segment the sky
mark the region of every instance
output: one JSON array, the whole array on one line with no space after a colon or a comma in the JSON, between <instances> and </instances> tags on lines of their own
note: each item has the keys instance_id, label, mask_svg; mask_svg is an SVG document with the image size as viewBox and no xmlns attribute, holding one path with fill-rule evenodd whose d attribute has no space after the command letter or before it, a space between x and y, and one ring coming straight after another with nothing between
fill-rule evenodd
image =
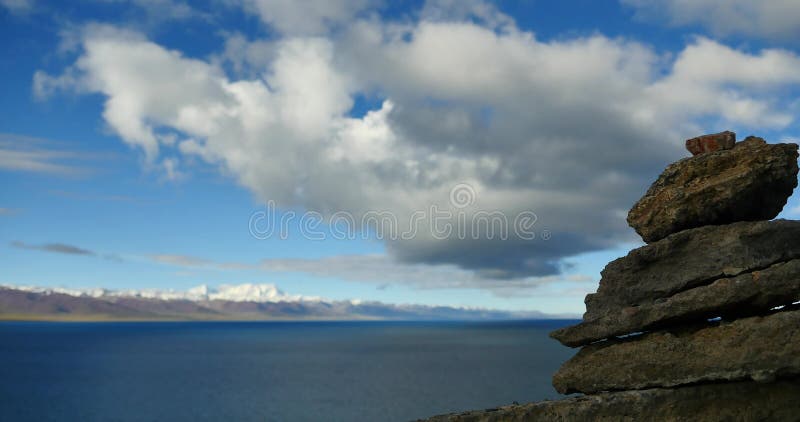
<instances>
[{"instance_id":1,"label":"sky","mask_svg":"<svg viewBox=\"0 0 800 422\"><path fill-rule=\"evenodd\" d=\"M628 210L668 163L686 156L685 138L732 129L741 138L755 134L773 142L796 142L800 137L800 2L785 0L653 0L484 1L252 0L85 0L78 2L0 0L0 88L0 284L85 288L185 290L198 285L269 283L292 295L576 314L584 312L583 297L596 290L603 265L643 244L624 220ZM780 216L800 218L800 200L792 197Z\"/></svg>"}]
</instances>

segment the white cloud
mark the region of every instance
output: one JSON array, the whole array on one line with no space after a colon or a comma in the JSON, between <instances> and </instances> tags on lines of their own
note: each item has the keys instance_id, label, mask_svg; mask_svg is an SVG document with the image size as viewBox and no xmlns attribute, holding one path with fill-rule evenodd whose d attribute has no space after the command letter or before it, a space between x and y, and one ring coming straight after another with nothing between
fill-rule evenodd
<instances>
[{"instance_id":1,"label":"white cloud","mask_svg":"<svg viewBox=\"0 0 800 422\"><path fill-rule=\"evenodd\" d=\"M612 246L632 236L620 215L634 202L664 165L682 155L682 140L707 129L782 129L794 121L784 110L789 100L775 93L800 82L790 70L800 67L798 56L783 50L764 50L752 55L703 38L695 39L673 59L637 42L598 36L544 42L507 24L501 31L472 22L422 20L416 24L395 25L373 19L357 21L336 37L283 37L248 52L249 40L239 60L264 66L257 74L238 79L224 73L218 60L193 60L134 34L109 27L90 26L84 30L81 57L59 77L41 74L42 92L68 87L105 96L104 120L125 141L142 149L150 162L182 156L197 157L230 175L262 200L274 200L281 207L303 207L329 214L343 210L359 216L370 210L389 210L403 222L416 210L447 206L451 187L468 182L477 192L476 208L513 215L527 209L538 214L538 227L552 232L551 240L493 239L437 240L423 231L414 240L387 242L392 257L405 263L453 265L485 279L542 277L557 274L562 257ZM359 118L349 117L356 93L386 97L381 107ZM711 119L723 127L704 128L702 123ZM179 134L167 143L163 132Z\"/></svg>"},{"instance_id":2,"label":"white cloud","mask_svg":"<svg viewBox=\"0 0 800 422\"><path fill-rule=\"evenodd\" d=\"M755 54L744 53L705 38L699 38L680 53L673 64L672 73L650 87L651 94L659 98L662 103L662 115L676 110L697 115L718 115L728 121L756 128L785 128L795 119L788 106L779 104L787 101L781 94L781 89L789 85L800 84L800 75L790 69L800 65L800 59L792 52L776 49L767 49Z\"/></svg>"},{"instance_id":3,"label":"white cloud","mask_svg":"<svg viewBox=\"0 0 800 422\"><path fill-rule=\"evenodd\" d=\"M638 17L648 20L666 22L674 26L699 25L705 26L716 35L725 36L734 34L775 39L791 40L800 35L800 2L794 0L620 0L625 4L635 8Z\"/></svg>"}]
</instances>

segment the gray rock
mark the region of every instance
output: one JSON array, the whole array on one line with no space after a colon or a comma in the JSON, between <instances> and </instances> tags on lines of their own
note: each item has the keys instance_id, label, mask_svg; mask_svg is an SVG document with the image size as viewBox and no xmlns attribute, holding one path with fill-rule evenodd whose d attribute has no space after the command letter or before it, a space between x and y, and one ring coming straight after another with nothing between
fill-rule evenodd
<instances>
[{"instance_id":1,"label":"gray rock","mask_svg":"<svg viewBox=\"0 0 800 422\"><path fill-rule=\"evenodd\" d=\"M614 421L697 421L782 421L797 420L800 409L800 380L789 380L768 384L749 382L739 382L690 386L672 389L654 389L607 393L504 407L493 409L437 416L427 420L433 422L483 422L506 421L567 421L571 422Z\"/></svg>"},{"instance_id":2,"label":"gray rock","mask_svg":"<svg viewBox=\"0 0 800 422\"><path fill-rule=\"evenodd\" d=\"M650 330L681 323L707 319L720 316L733 317L762 313L780 305L787 305L800 300L800 258L784 263L779 263L759 271L755 271L730 278L722 278L708 285L689 289L657 302L612 311L598 318L552 332L551 336L567 346L573 347L615 336Z\"/></svg>"},{"instance_id":3,"label":"gray rock","mask_svg":"<svg viewBox=\"0 0 800 422\"><path fill-rule=\"evenodd\" d=\"M586 296L587 311L584 316L585 321L597 319L609 314L617 313L624 308L649 304L693 287L709 284L715 280L769 267L774 264L800 258L800 221L786 220L743 222L719 226L708 226L679 232L659 241L633 250L626 256L611 262L604 268L597 293Z\"/></svg>"},{"instance_id":4,"label":"gray rock","mask_svg":"<svg viewBox=\"0 0 800 422\"><path fill-rule=\"evenodd\" d=\"M627 221L646 242L653 242L682 230L709 225L724 224L741 221L769 220L775 217L782 209L797 184L798 154L796 144L766 144L762 138L749 137L728 150L720 150L683 159L668 166L640 200L630 210Z\"/></svg>"},{"instance_id":5,"label":"gray rock","mask_svg":"<svg viewBox=\"0 0 800 422\"><path fill-rule=\"evenodd\" d=\"M770 381L778 378L800 375L800 310L789 310L762 317L752 317L697 329L655 332L621 341L611 340L585 346L554 375L553 384L560 393L595 393L603 391L643 389L655 387L669 387L698 383L752 379L758 381Z\"/></svg>"}]
</instances>

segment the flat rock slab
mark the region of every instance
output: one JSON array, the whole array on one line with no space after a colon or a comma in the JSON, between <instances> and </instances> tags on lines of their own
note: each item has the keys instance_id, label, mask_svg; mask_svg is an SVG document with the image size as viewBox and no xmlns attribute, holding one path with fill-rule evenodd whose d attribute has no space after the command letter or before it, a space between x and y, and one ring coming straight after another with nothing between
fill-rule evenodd
<instances>
[{"instance_id":1,"label":"flat rock slab","mask_svg":"<svg viewBox=\"0 0 800 422\"><path fill-rule=\"evenodd\" d=\"M695 155L733 148L736 141L736 136L734 132L728 131L720 133L705 135L686 140L685 145L688 151Z\"/></svg>"},{"instance_id":2,"label":"flat rock slab","mask_svg":"<svg viewBox=\"0 0 800 422\"><path fill-rule=\"evenodd\" d=\"M743 222L719 226L708 226L679 232L659 241L633 250L626 256L613 261L604 268L597 293L587 295L584 320L588 321L619 312L624 308L650 304L691 288L712 283L716 279L733 276L766 268L774 264L800 258L800 221L788 220L776 220L756 222Z\"/></svg>"},{"instance_id":3,"label":"flat rock slab","mask_svg":"<svg viewBox=\"0 0 800 422\"><path fill-rule=\"evenodd\" d=\"M483 422L506 421L571 421L579 422L606 421L714 421L783 421L796 420L800 411L800 380L787 380L768 384L751 382L739 382L690 386L672 389L654 389L607 393L504 407L493 409L437 416L427 420L433 422Z\"/></svg>"},{"instance_id":4,"label":"flat rock slab","mask_svg":"<svg viewBox=\"0 0 800 422\"><path fill-rule=\"evenodd\" d=\"M780 377L800 376L800 310L790 310L776 313L762 317L752 317L690 331L666 332L655 332L624 341L607 341L586 346L577 354L563 365L553 378L553 386L561 393L594 393L603 391L643 389L657 387L670 387L695 383L729 381L751 379L758 381L768 381Z\"/></svg>"},{"instance_id":5,"label":"flat rock slab","mask_svg":"<svg viewBox=\"0 0 800 422\"><path fill-rule=\"evenodd\" d=\"M785 305L800 301L800 258L788 262L775 264L763 270L755 271L730 278L722 278L710 284L690 289L653 303L612 311L596 319L583 322L574 326L562 328L551 333L551 337L570 347L575 347L611 337L650 330L687 322L710 319L720 316L733 317L763 313L776 306Z\"/></svg>"},{"instance_id":6,"label":"flat rock slab","mask_svg":"<svg viewBox=\"0 0 800 422\"><path fill-rule=\"evenodd\" d=\"M741 221L770 220L778 215L797 184L798 164L798 146L794 144L768 144L761 138L749 137L728 150L721 150L684 159L669 165L639 201L632 207L626 220L642 237L644 241L650 243L682 230L709 225L724 224Z\"/></svg>"}]
</instances>

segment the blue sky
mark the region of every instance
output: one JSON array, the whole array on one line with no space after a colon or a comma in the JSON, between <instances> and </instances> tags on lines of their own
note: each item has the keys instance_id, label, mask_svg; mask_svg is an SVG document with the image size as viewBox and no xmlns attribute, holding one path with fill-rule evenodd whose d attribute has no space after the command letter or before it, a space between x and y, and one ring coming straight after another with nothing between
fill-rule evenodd
<instances>
[{"instance_id":1,"label":"blue sky","mask_svg":"<svg viewBox=\"0 0 800 422\"><path fill-rule=\"evenodd\" d=\"M641 243L624 221L626 211L667 163L687 155L682 145L687 137L728 129L776 142L798 140L800 7L783 2L699 1L431 1L375 2L356 0L291 2L274 0L182 2L176 0L86 1L77 5L31 0L1 0L0 5L2 95L0 99L0 284L40 286L183 289L203 284L273 283L288 293L322 297L569 313L583 312L583 295L594 291L603 265ZM510 221L525 212L535 213L534 238L499 239L477 229L462 237L437 238L424 225L413 239L379 237L380 226L356 224L354 239L336 239L324 221L342 212L360 222L368 212L389 212L401 225L433 206L474 217L479 212L499 212ZM312 240L298 221L288 224L288 237L253 236L251 223L269 204L279 216L317 211L325 240ZM467 188L468 205L454 204L451 195L458 186ZM799 202L792 197L782 216L800 215Z\"/></svg>"}]
</instances>

